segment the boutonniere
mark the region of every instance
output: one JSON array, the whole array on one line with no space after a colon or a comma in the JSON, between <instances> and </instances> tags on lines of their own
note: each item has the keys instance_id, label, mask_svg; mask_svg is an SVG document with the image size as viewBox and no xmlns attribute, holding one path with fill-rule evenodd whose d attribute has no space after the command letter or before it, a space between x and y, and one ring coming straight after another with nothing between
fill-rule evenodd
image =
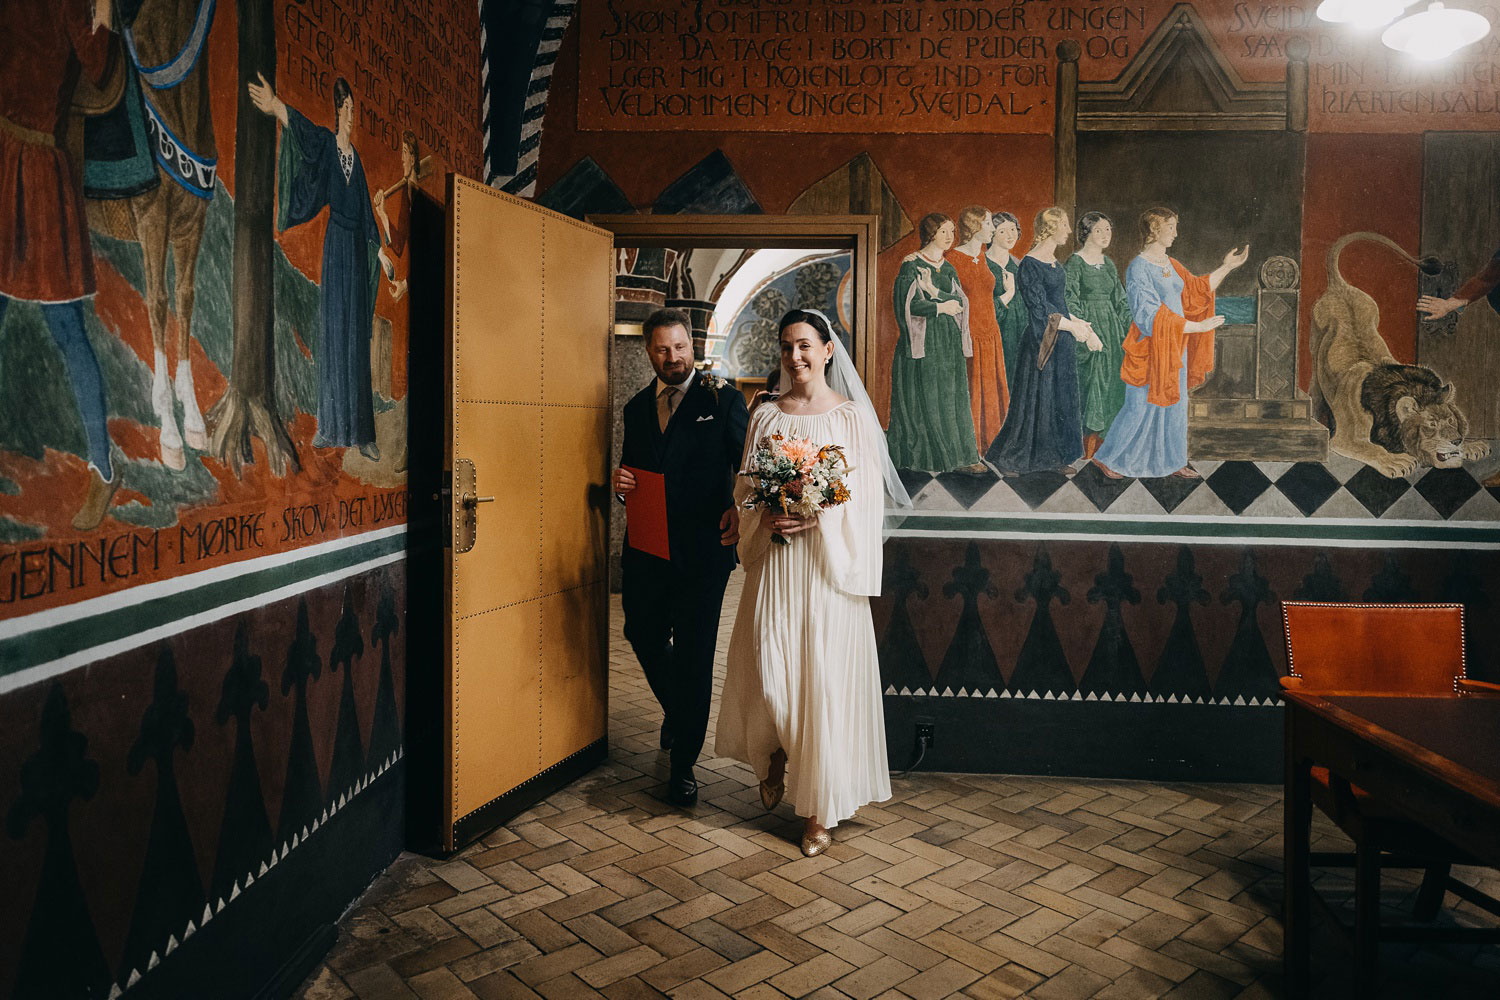
<instances>
[{"instance_id":1,"label":"boutonniere","mask_svg":"<svg viewBox=\"0 0 1500 1000\"><path fill-rule=\"evenodd\" d=\"M729 386L729 382L725 379L703 369L699 369L697 377L705 389L710 392L717 405L718 399L718 391Z\"/></svg>"}]
</instances>

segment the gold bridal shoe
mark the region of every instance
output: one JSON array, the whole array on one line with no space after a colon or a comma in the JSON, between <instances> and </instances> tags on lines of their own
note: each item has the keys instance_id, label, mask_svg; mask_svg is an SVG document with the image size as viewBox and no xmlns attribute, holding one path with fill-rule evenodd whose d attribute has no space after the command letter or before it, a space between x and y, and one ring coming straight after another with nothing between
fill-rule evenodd
<instances>
[{"instance_id":1,"label":"gold bridal shoe","mask_svg":"<svg viewBox=\"0 0 1500 1000\"><path fill-rule=\"evenodd\" d=\"M832 843L831 835L827 829L821 829L818 833L811 835L804 834L801 844L801 848L803 855L810 858L815 857L824 852Z\"/></svg>"}]
</instances>

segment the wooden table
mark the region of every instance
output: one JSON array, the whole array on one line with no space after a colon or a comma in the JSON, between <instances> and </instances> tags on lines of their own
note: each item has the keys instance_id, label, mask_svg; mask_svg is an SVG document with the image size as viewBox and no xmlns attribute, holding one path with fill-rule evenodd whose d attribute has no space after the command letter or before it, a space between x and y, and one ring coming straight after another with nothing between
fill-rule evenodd
<instances>
[{"instance_id":1,"label":"wooden table","mask_svg":"<svg viewBox=\"0 0 1500 1000\"><path fill-rule=\"evenodd\" d=\"M1314 764L1328 768L1485 863L1500 867L1500 699L1481 697L1423 697L1285 693L1285 939L1284 964L1288 997L1307 997L1309 988L1311 893L1309 855L1310 769ZM1356 934L1356 977L1374 975L1378 943L1371 926Z\"/></svg>"}]
</instances>

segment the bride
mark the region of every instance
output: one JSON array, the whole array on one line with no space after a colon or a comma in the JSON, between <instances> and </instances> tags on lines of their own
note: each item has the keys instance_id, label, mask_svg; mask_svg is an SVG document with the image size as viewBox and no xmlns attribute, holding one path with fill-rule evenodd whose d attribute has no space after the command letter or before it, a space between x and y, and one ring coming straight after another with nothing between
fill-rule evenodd
<instances>
[{"instance_id":1,"label":"bride","mask_svg":"<svg viewBox=\"0 0 1500 1000\"><path fill-rule=\"evenodd\" d=\"M848 354L820 311L792 310L780 322L781 395L754 411L746 436L744 468L760 440L771 433L842 446L849 463L849 501L810 519L755 510L742 511L739 555L747 576L730 644L716 739L717 753L749 763L758 773L762 804L770 811L786 796L805 823L801 850L809 857L822 853L832 841L828 829L853 816L861 805L891 797L875 636L867 598L881 593L883 503L887 490L899 506L911 504L891 464L880 425ZM740 478L735 499L741 503L751 490L747 479ZM789 545L770 544L773 531L788 539Z\"/></svg>"}]
</instances>

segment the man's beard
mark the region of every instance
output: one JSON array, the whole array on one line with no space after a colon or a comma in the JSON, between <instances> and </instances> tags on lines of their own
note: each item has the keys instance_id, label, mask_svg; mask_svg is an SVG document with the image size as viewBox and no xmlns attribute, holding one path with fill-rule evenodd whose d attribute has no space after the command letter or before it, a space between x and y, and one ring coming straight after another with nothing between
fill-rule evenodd
<instances>
[{"instance_id":1,"label":"man's beard","mask_svg":"<svg viewBox=\"0 0 1500 1000\"><path fill-rule=\"evenodd\" d=\"M657 372L658 377L666 384L676 386L686 381L692 372L692 367L684 363L680 368L665 368Z\"/></svg>"}]
</instances>

